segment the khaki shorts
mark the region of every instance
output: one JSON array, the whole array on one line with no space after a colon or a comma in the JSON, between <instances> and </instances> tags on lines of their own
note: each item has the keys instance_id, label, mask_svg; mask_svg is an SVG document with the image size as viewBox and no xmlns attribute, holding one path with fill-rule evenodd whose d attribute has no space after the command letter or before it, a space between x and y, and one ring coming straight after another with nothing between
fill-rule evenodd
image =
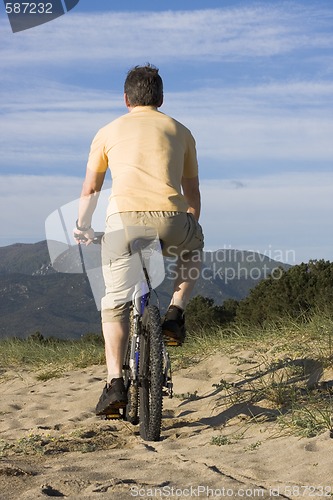
<instances>
[{"instance_id":1,"label":"khaki shorts","mask_svg":"<svg viewBox=\"0 0 333 500\"><path fill-rule=\"evenodd\" d=\"M163 255L167 257L175 257L183 255L188 259L191 252L201 252L204 244L202 228L191 213L165 212L126 212L114 214L108 217L104 237L102 243L102 266L105 285L105 295L102 300L102 322L117 321L128 321L130 305L136 284L142 275L142 264L138 254L133 247L138 238L153 241L161 241Z\"/></svg>"}]
</instances>

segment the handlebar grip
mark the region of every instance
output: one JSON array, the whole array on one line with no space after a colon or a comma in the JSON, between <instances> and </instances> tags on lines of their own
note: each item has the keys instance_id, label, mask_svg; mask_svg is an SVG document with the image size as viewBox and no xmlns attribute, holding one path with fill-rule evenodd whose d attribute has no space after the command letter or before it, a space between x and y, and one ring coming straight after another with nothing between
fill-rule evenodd
<instances>
[{"instance_id":1,"label":"handlebar grip","mask_svg":"<svg viewBox=\"0 0 333 500\"><path fill-rule=\"evenodd\" d=\"M74 238L80 242L86 242L88 239L81 234L74 233Z\"/></svg>"},{"instance_id":2,"label":"handlebar grip","mask_svg":"<svg viewBox=\"0 0 333 500\"><path fill-rule=\"evenodd\" d=\"M102 236L103 238L104 233L95 233L95 237L93 238L92 243L97 244L101 244ZM74 233L74 238L79 242L86 242L89 240L81 234Z\"/></svg>"}]
</instances>

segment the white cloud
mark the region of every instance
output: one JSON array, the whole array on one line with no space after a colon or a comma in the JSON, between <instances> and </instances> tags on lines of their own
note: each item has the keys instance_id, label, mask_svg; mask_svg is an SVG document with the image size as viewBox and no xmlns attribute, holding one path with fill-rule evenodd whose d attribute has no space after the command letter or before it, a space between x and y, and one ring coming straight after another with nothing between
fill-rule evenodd
<instances>
[{"instance_id":1,"label":"white cloud","mask_svg":"<svg viewBox=\"0 0 333 500\"><path fill-rule=\"evenodd\" d=\"M35 61L36 57L47 66L72 64L91 61L93 65L102 63L106 65L111 61L137 60L147 56L163 60L197 60L225 61L256 57L268 57L306 48L331 48L333 38L330 29L331 10L308 6L301 6L293 2L272 6L263 3L246 7L241 7L188 11L142 12L84 14L74 13L29 31L16 34L5 39L2 44L0 65L26 66ZM3 22L1 27L3 32L8 26Z\"/></svg>"},{"instance_id":2,"label":"white cloud","mask_svg":"<svg viewBox=\"0 0 333 500\"><path fill-rule=\"evenodd\" d=\"M332 260L333 246L331 227L331 215L333 211L333 173L308 173L302 172L228 181L219 179L203 180L201 184L203 209L201 221L205 232L206 251L224 247L258 251L272 257L294 264L314 258ZM39 176L0 176L0 198L1 202L0 221L2 232L0 245L18 242L38 241L45 238L45 221L52 212L78 198L80 191L82 179L73 177ZM98 214L95 219L98 230L103 230L104 214L110 185L101 198ZM70 211L74 223L76 214Z\"/></svg>"},{"instance_id":3,"label":"white cloud","mask_svg":"<svg viewBox=\"0 0 333 500\"><path fill-rule=\"evenodd\" d=\"M281 255L282 260L289 261L291 264L321 258L332 260L333 252L333 241L331 229L331 216L333 209L333 174L325 172L310 173L300 172L268 176L249 179L240 179L243 187L235 186L233 182L215 179L202 181L203 212L202 221L206 236L206 249L215 249L223 246L247 250L255 250L273 256Z\"/></svg>"},{"instance_id":4,"label":"white cloud","mask_svg":"<svg viewBox=\"0 0 333 500\"><path fill-rule=\"evenodd\" d=\"M73 176L83 174L91 139L98 128L124 112L120 87L128 66L149 60L157 62L172 81L173 91L166 89L165 106L161 109L183 122L192 130L197 141L203 179L211 163L220 165L224 177L229 176L228 165L248 165L249 172L257 164L266 165L269 172L272 162L281 175L259 178L244 173L232 181L203 180L203 219L208 247L231 245L239 248L295 250L297 261L323 257L331 259L332 174L319 172L333 160L333 120L331 114L333 97L332 62L327 54L332 46L332 10L318 5L309 6L294 2L260 2L251 6L187 12L71 14L37 28L12 35L7 20L1 20L0 73L1 169L12 174L0 177L1 222L2 232L0 243L44 239L44 219L55 209L76 197L80 191L81 179ZM181 74L191 80L188 91L180 92L185 83L177 83L173 69L182 63ZM296 161L303 172L289 175L283 171ZM319 173L306 173L305 161ZM292 65L300 60L300 66L294 74ZM32 176L13 175L20 172L39 174ZM216 211L219 215L219 224L216 228ZM88 76L79 81L78 73Z\"/></svg>"},{"instance_id":5,"label":"white cloud","mask_svg":"<svg viewBox=\"0 0 333 500\"><path fill-rule=\"evenodd\" d=\"M253 85L230 88L216 82L215 87L203 88L187 92L166 92L165 104L162 110L182 121L191 129L197 141L199 154L203 163L209 165L209 160L214 159L224 165L227 161L247 161L252 163L262 161L281 160L290 162L304 160L315 162L328 162L333 160L333 119L330 112L333 99L333 84L328 82L316 82L298 81L257 85ZM28 88L23 96L14 91L0 91L0 100L6 102L0 120L4 124L0 142L2 153L1 163L5 167L26 168L36 174L36 168L42 168L44 172L52 170L64 173L75 172L79 173L85 164L91 140L100 127L126 111L120 93L89 89L43 81ZM52 94L52 100L47 99Z\"/></svg>"},{"instance_id":6,"label":"white cloud","mask_svg":"<svg viewBox=\"0 0 333 500\"><path fill-rule=\"evenodd\" d=\"M189 124L197 139L199 148L204 157L213 158L222 162L226 160L248 160L249 162L265 160L288 160L333 161L333 119L330 112L333 102L333 84L329 82L316 82L298 81L257 85L241 86L232 88L215 86L185 93L174 93L166 105L171 114L178 114L178 118Z\"/></svg>"},{"instance_id":7,"label":"white cloud","mask_svg":"<svg viewBox=\"0 0 333 500\"><path fill-rule=\"evenodd\" d=\"M331 48L333 39L330 28L332 12L322 7L301 6L294 2L275 5L260 3L246 7L223 8L211 10L126 13L71 14L29 31L3 36L9 26L8 21L2 21L2 42L0 48L0 79L3 85L0 91L1 110L0 123L3 127L0 142L2 154L1 163L4 168L35 173L42 168L44 173L52 170L76 172L85 164L90 141L98 128L125 111L122 103L121 90L117 93L85 87L87 82L78 85L59 83L65 70L67 81L75 81L76 68L109 81L114 90L113 74L141 60L155 59L166 65L166 73L169 63L190 61L195 76L201 67L202 73L192 85L198 87L185 92L167 92L164 110L187 124L197 139L200 158L208 164L211 159L223 163L230 160L255 162L274 160L293 161L306 160L331 162L333 154L333 120L330 113L333 94L333 84L326 81L272 81L267 84L226 84L226 79L213 81L209 88L205 82L211 75L205 63L213 59L219 64L225 61L243 62L256 61L252 71L262 71L262 58L273 58L277 55L296 55L306 47L312 58L317 56L309 49Z\"/></svg>"},{"instance_id":8,"label":"white cloud","mask_svg":"<svg viewBox=\"0 0 333 500\"><path fill-rule=\"evenodd\" d=\"M72 200L79 196L82 182L79 178L65 177L30 176L18 175L11 175L9 176L0 176L0 223L2 228L0 240L0 246L16 242L27 242L45 239L44 232L44 225L46 217L54 210L63 204Z\"/></svg>"},{"instance_id":9,"label":"white cloud","mask_svg":"<svg viewBox=\"0 0 333 500\"><path fill-rule=\"evenodd\" d=\"M44 172L51 169L56 172L69 173L76 167L84 168L86 162L91 140L99 128L125 111L120 94L115 96L106 92L86 89L72 85L64 85L46 80L37 82L33 81L25 88L24 92L18 92L17 88L0 90L0 101L4 103L0 120L3 124L3 131L0 137L0 146L2 151L1 164L5 167L12 166L19 171L24 167L33 169L42 168Z\"/></svg>"},{"instance_id":10,"label":"white cloud","mask_svg":"<svg viewBox=\"0 0 333 500\"><path fill-rule=\"evenodd\" d=\"M45 222L48 216L59 208L77 201L80 195L83 179L83 171L81 177L22 175L16 175L0 176L0 222L2 229L0 240L0 246L18 242L35 242L45 239ZM95 219L99 225L98 229L103 230L107 202L110 186L110 182L107 178ZM72 223L74 228L77 213L73 212Z\"/></svg>"}]
</instances>

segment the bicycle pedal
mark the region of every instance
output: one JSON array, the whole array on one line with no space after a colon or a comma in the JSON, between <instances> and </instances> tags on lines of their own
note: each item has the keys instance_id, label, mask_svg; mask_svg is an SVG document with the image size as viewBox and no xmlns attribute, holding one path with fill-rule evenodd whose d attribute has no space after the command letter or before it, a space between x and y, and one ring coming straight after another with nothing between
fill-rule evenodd
<instances>
[{"instance_id":1,"label":"bicycle pedal","mask_svg":"<svg viewBox=\"0 0 333 500\"><path fill-rule=\"evenodd\" d=\"M168 347L177 347L182 345L181 342L180 342L176 340L170 339L165 339L165 345Z\"/></svg>"},{"instance_id":2,"label":"bicycle pedal","mask_svg":"<svg viewBox=\"0 0 333 500\"><path fill-rule=\"evenodd\" d=\"M126 403L122 402L116 402L109 406L111 407L106 409L104 415L105 419L109 420L114 419L120 419L124 418L126 407Z\"/></svg>"},{"instance_id":3,"label":"bicycle pedal","mask_svg":"<svg viewBox=\"0 0 333 500\"><path fill-rule=\"evenodd\" d=\"M113 413L109 413L105 415L105 420L118 420L123 418L123 415L121 414L119 410L115 410Z\"/></svg>"}]
</instances>

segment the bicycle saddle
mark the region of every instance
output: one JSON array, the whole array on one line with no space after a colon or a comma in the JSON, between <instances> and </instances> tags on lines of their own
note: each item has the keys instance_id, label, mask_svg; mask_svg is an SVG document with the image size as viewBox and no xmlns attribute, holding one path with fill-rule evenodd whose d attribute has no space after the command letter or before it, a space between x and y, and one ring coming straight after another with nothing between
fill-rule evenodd
<instances>
[{"instance_id":1,"label":"bicycle saddle","mask_svg":"<svg viewBox=\"0 0 333 500\"><path fill-rule=\"evenodd\" d=\"M155 244L155 249L158 250L157 241L156 239L141 237L140 238L136 238L130 242L131 251L134 252L132 253L141 251L150 246L154 246L152 245ZM163 244L162 240L159 240L160 248L161 249L163 248Z\"/></svg>"}]
</instances>

